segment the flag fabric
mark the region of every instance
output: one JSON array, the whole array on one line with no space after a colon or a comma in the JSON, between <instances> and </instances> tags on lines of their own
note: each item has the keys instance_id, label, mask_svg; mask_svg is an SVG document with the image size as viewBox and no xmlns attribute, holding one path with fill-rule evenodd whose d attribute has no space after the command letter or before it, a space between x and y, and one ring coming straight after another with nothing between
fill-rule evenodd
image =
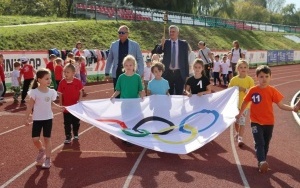
<instances>
[{"instance_id":1,"label":"flag fabric","mask_svg":"<svg viewBox=\"0 0 300 188\"><path fill-rule=\"evenodd\" d=\"M67 107L67 110L75 116L84 121L114 136L139 146L157 151L178 154L187 154L201 147L214 139L229 127L235 121L235 117L238 113L238 87L233 87L228 89L214 93L201 96L194 95L191 97L175 95L170 96L164 95L152 95L143 99L112 99L103 99L86 101L82 101L77 104Z\"/></svg>"}]
</instances>

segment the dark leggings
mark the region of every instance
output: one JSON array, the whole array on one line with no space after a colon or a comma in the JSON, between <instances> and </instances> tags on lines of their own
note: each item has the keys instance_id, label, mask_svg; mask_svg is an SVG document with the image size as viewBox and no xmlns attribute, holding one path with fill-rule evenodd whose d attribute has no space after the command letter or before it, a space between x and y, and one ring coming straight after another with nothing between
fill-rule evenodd
<instances>
[{"instance_id":1,"label":"dark leggings","mask_svg":"<svg viewBox=\"0 0 300 188\"><path fill-rule=\"evenodd\" d=\"M29 90L30 85L33 80L33 78L31 79L25 79L23 83L22 94L22 101L25 100L25 99L27 95L28 90Z\"/></svg>"},{"instance_id":2,"label":"dark leggings","mask_svg":"<svg viewBox=\"0 0 300 188\"><path fill-rule=\"evenodd\" d=\"M4 89L2 94L1 97L4 97L7 89L6 87L5 80L2 80L3 88Z\"/></svg>"},{"instance_id":3,"label":"dark leggings","mask_svg":"<svg viewBox=\"0 0 300 188\"><path fill-rule=\"evenodd\" d=\"M214 80L214 84L216 84L217 79L220 85L221 83L221 81L219 72L213 72Z\"/></svg>"},{"instance_id":4,"label":"dark leggings","mask_svg":"<svg viewBox=\"0 0 300 188\"><path fill-rule=\"evenodd\" d=\"M63 113L64 120L64 124L66 139L71 139L72 137L72 127L73 129L73 134L74 136L78 136L78 133L80 125L80 120L76 117L73 115L69 113Z\"/></svg>"},{"instance_id":5,"label":"dark leggings","mask_svg":"<svg viewBox=\"0 0 300 188\"><path fill-rule=\"evenodd\" d=\"M252 133L254 138L255 144L255 149L258 162L265 161L266 159L269 148L269 144L272 137L273 127L275 126L271 125L262 125L255 123L251 123Z\"/></svg>"}]
</instances>

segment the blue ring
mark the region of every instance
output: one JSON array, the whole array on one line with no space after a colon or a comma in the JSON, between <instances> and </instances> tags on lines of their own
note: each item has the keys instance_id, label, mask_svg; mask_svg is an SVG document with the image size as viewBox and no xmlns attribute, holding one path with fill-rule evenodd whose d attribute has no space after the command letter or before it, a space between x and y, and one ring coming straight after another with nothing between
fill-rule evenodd
<instances>
[{"instance_id":1,"label":"blue ring","mask_svg":"<svg viewBox=\"0 0 300 188\"><path fill-rule=\"evenodd\" d=\"M191 114L182 120L179 125L179 131L183 132L184 133L189 133L190 135L191 131L188 131L184 129L184 125L186 124L186 121L195 115L201 113L213 114L215 117L214 121L206 127L202 129L198 130L198 133L202 132L208 129L213 125L214 125L217 120L219 117L219 113L217 111L213 110L208 110L204 109L198 112L194 112L196 113Z\"/></svg>"}]
</instances>

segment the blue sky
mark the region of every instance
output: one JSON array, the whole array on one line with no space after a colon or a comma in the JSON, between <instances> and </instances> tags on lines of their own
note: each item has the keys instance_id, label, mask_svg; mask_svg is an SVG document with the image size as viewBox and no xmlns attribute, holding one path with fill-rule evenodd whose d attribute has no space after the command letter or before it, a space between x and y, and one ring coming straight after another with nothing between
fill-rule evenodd
<instances>
[{"instance_id":1,"label":"blue sky","mask_svg":"<svg viewBox=\"0 0 300 188\"><path fill-rule=\"evenodd\" d=\"M300 7L300 1L298 0L286 0L286 4L292 4L290 3L296 4L296 8L299 9Z\"/></svg>"}]
</instances>

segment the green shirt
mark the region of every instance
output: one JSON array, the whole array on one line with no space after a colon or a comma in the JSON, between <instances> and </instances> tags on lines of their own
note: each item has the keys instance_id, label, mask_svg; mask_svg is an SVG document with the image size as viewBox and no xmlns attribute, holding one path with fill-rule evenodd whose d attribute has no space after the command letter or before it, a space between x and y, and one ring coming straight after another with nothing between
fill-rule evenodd
<instances>
[{"instance_id":1,"label":"green shirt","mask_svg":"<svg viewBox=\"0 0 300 188\"><path fill-rule=\"evenodd\" d=\"M116 88L114 88L118 91L120 91L120 98L139 98L139 92L143 90L142 81L141 82L141 77L137 74L136 73L131 76L128 76L124 73L119 76L119 77L116 84Z\"/></svg>"}]
</instances>

